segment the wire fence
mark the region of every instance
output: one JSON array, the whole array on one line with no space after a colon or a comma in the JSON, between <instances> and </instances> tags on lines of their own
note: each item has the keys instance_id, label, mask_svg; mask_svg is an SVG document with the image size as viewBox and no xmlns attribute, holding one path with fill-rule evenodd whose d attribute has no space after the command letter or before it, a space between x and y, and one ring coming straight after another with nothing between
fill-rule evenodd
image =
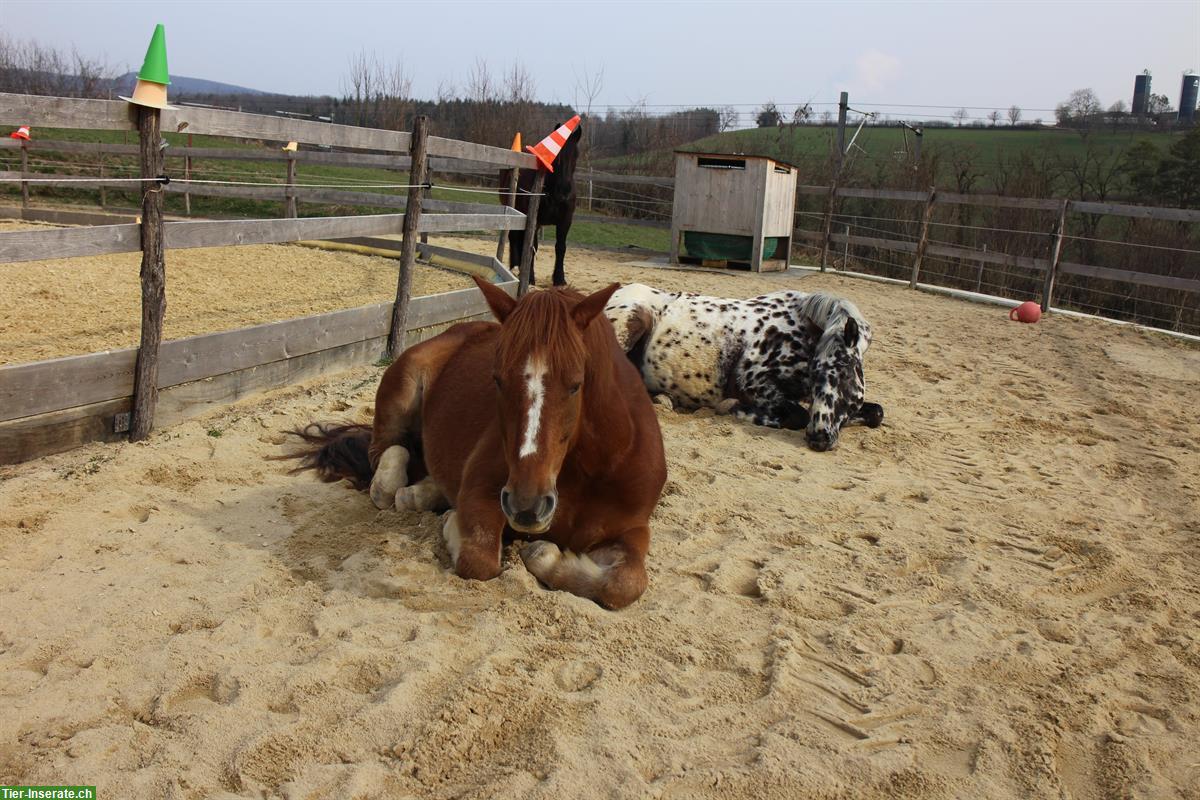
<instances>
[{"instance_id":1,"label":"wire fence","mask_svg":"<svg viewBox=\"0 0 1200 800\"><path fill-rule=\"evenodd\" d=\"M1200 224L1074 213L1061 234L1060 262L1096 274L1061 273L1055 286L1054 305L1200 336L1200 296L1195 291L1171 288L1169 279L1148 286L1122 280L1123 274L1200 280ZM1041 298L1045 282L1045 265L1049 265L1055 238L1054 212L1046 210L950 204L935 206L923 241L944 251L924 253L920 282L1020 300ZM864 237L880 244L842 240L829 248L835 266L901 279L911 276L915 249L922 239L922 204L881 199L842 198L831 214L827 195L799 195L795 215L797 231L823 235L827 214L835 237ZM402 169L353 167L354 173L323 166L307 180L267 169L210 164L193 157L187 177L172 177L181 188L219 187L325 189L389 192L411 189ZM577 180L576 192L590 210L621 219L670 222L673 206L673 186L642 175L634 186L606 183L602 174L590 173L586 183ZM118 195L123 182L132 188L146 180L129 174L139 166L117 158L98 160L94 157L74 158L26 157L26 189L46 183L39 193L72 192L62 184L75 178L84 190L102 180ZM508 190L499 172L460 175L454 183L432 180L426 186L446 192L498 196ZM0 170L11 173L21 168L20 159L9 150L0 155ZM794 237L795 252L814 256L823 248ZM0 179L0 191L12 192L23 179L11 176ZM51 175L73 172L72 179Z\"/></svg>"}]
</instances>

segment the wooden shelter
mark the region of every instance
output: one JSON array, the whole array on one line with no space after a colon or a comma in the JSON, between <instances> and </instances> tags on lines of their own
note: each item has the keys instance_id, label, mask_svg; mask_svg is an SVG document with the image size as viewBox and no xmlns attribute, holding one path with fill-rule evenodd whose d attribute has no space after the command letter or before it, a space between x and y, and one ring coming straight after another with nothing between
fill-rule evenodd
<instances>
[{"instance_id":1,"label":"wooden shelter","mask_svg":"<svg viewBox=\"0 0 1200 800\"><path fill-rule=\"evenodd\" d=\"M680 263L681 239L692 260L736 262L747 262L755 272L784 270L789 266L798 173L794 166L765 156L700 153L676 151L675 177L670 252L670 263Z\"/></svg>"}]
</instances>

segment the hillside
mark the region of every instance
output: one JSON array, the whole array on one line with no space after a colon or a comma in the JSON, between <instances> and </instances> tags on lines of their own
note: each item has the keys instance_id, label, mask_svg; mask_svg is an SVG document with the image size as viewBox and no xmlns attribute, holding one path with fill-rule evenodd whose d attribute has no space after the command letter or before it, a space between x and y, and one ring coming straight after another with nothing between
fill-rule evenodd
<instances>
[{"instance_id":1,"label":"hillside","mask_svg":"<svg viewBox=\"0 0 1200 800\"><path fill-rule=\"evenodd\" d=\"M263 95L268 93L262 91L206 79L172 75L170 88L172 96L197 94L214 95ZM129 72L115 79L115 87L122 92L131 92L136 83L136 72Z\"/></svg>"},{"instance_id":2,"label":"hillside","mask_svg":"<svg viewBox=\"0 0 1200 800\"><path fill-rule=\"evenodd\" d=\"M927 128L923 138L923 156L945 160L968 158L973 169L987 179L1025 157L1037 165L1046 160L1066 162L1082 158L1090 151L1108 158L1118 157L1135 144L1145 140L1164 150L1184 134L1177 132L1095 130L1085 137L1076 132L1058 129ZM835 129L831 126L805 126L797 127L749 129L722 133L692 142L679 149L696 152L743 153L770 156L797 165L801 170L801 180L816 183L828 174L829 156ZM847 162L856 172L878 173L906 161L914 146L914 135L898 127L864 127ZM669 175L673 168L672 150L664 149L630 156L597 160L597 167L617 171ZM855 130L848 128L847 141Z\"/></svg>"}]
</instances>

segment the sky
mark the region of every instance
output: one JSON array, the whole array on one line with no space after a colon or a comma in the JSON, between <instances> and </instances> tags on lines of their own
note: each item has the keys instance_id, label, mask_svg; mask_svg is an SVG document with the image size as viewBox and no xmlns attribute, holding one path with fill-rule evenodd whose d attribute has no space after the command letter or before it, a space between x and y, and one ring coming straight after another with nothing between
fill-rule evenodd
<instances>
[{"instance_id":1,"label":"sky","mask_svg":"<svg viewBox=\"0 0 1200 800\"><path fill-rule=\"evenodd\" d=\"M1023 2L697 2L571 2L342 2L225 0L72 2L67 0L0 0L0 30L9 37L77 50L124 70L139 68L155 23L165 24L171 73L289 94L340 94L352 55L365 51L405 64L417 97L434 97L442 81L462 85L472 64L482 58L495 73L519 61L534 75L540 100L575 103L581 77L604 74L597 106L644 104L649 108L735 105L745 112L771 100L785 110L810 102L818 113L834 106L840 91L849 91L851 106L904 118L930 118L965 106L978 116L1016 104L1025 110L1024 119L1053 118L1052 108L1077 88L1094 88L1106 108L1116 100L1131 102L1134 74L1148 68L1153 74L1153 90L1178 105L1181 72L1200 69L1200 0L1141 2Z\"/></svg>"}]
</instances>

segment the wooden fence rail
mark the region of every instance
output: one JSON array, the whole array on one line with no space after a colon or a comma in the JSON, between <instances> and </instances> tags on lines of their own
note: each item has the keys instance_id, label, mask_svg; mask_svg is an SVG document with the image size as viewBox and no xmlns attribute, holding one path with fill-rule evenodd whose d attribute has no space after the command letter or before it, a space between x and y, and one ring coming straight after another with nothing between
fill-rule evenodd
<instances>
[{"instance_id":1,"label":"wooden fence rail","mask_svg":"<svg viewBox=\"0 0 1200 800\"><path fill-rule=\"evenodd\" d=\"M497 205L424 200L431 155L456 168L463 161L477 168L537 167L533 156L500 148L428 136L425 118L419 118L413 134L189 107L162 111L121 102L0 94L0 118L38 127L138 130L139 182L104 180L99 186L135 187L142 198L140 223L0 233L0 263L142 251L142 342L138 348L0 369L0 461L20 460L126 430L135 442L152 430L160 389L188 385L191 399L238 396L249 386L372 355L385 336L390 356L399 354L407 331L443 321L436 311L472 317L486 308L475 290L410 301L411 277L420 233L519 229L531 223L522 213ZM402 233L398 289L395 303L162 344L165 250L384 235ZM294 154L279 152L287 164L288 182L277 187L236 186L166 181L161 130L367 149L408 155L387 157L389 167L409 169L409 197L362 192L342 192L296 185ZM283 219L162 222L163 197L167 191L280 200L286 203ZM404 214L296 218L295 203L298 199L401 207ZM88 151L71 143L50 143L41 146L100 155L134 154L123 145L105 145ZM22 148L22 169L14 179L29 186L28 148ZM178 150L189 173L198 147ZM513 292L517 282L495 261L496 272ZM92 186L60 177L41 186ZM219 375L228 377L205 389L195 389L197 380L212 383ZM317 155L361 158L372 154L330 153ZM113 414L132 408L131 418L123 422Z\"/></svg>"}]
</instances>

